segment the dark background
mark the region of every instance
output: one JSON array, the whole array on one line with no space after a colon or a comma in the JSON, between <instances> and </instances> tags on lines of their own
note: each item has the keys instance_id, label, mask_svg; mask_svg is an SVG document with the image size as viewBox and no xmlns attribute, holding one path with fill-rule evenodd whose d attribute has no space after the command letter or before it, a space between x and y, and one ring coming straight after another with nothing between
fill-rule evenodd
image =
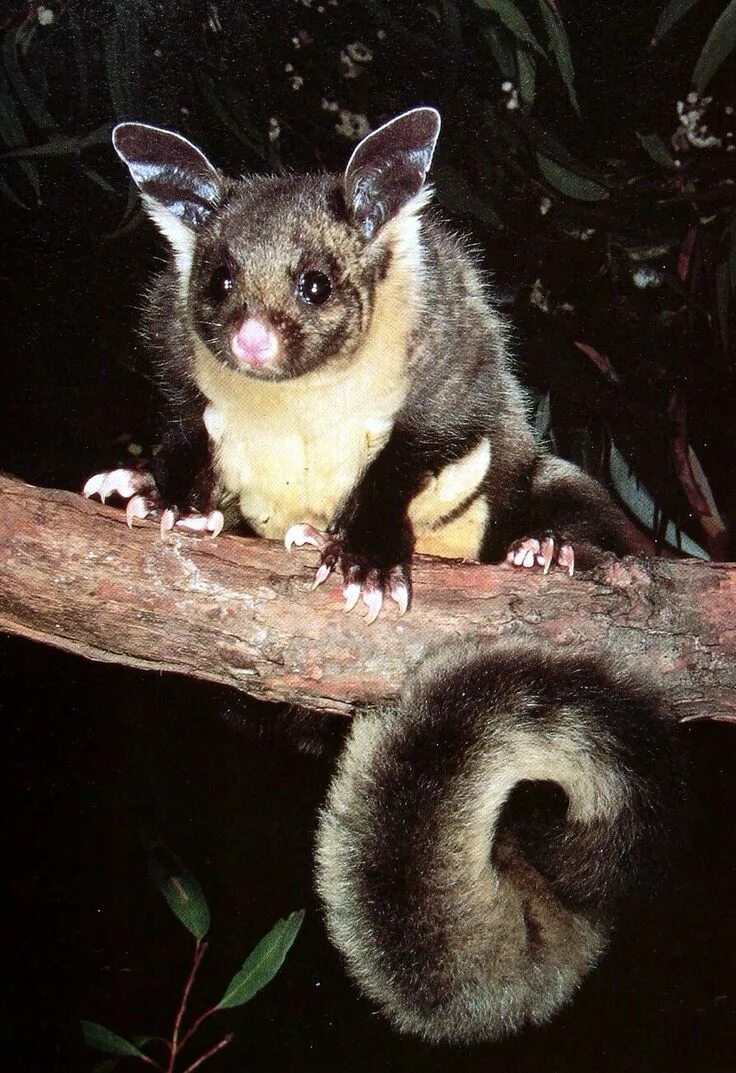
<instances>
[{"instance_id":1,"label":"dark background","mask_svg":"<svg viewBox=\"0 0 736 1073\"><path fill-rule=\"evenodd\" d=\"M657 132L668 146L699 50L723 4L704 1L654 51L648 46L662 3L562 4L583 119L577 119L555 66L539 60L535 100L516 112L506 109L502 73L481 32L490 16L472 3L296 3L110 3L48 4L55 21L42 27L37 4L6 4L0 11L3 58L0 129L6 150L35 153L1 161L3 389L0 399L0 468L39 484L76 488L100 466L129 459L128 445L155 443L155 407L136 330L140 294L163 249L152 227L142 223L108 139L114 119L140 119L181 130L227 170L343 167L353 141L343 109L371 127L418 102L438 105L445 122L435 168L439 203L477 242L501 304L515 320L519 368L538 399L549 397L551 435L558 448L606 480L611 441L651 492L661 513L710 550L733 559L733 331L728 303L725 331L716 279L733 225L733 202L722 180L734 158L723 152L680 152L691 196L645 155L634 134ZM733 1068L736 1018L734 984L734 731L721 725L692 725L681 734L694 771L687 847L675 865L671 890L642 929L625 933L570 1009L552 1025L504 1044L468 1049L434 1048L397 1037L352 988L324 935L311 884L311 850L316 811L327 787L339 733L335 721L313 716L326 746L297 748L280 711L192 682L98 665L10 638L0 640L9 794L4 831L7 887L5 976L6 1066L20 1070L91 1070L96 1062L81 1042L80 1017L128 1034L168 1032L191 957L191 942L148 878L143 845L160 835L198 877L212 909L211 944L191 1006L216 1000L247 953L278 917L305 905L307 919L280 975L250 1005L222 1016L221 1031L236 1030L236 1043L204 1069L393 1070L675 1070L716 1072ZM673 463L672 400L676 398L725 526L714 547ZM575 173L610 185L606 206L564 196L542 180L534 157L542 148ZM726 140L729 65L713 81L713 122ZM577 339L608 356L618 375L612 381L573 344ZM686 279L677 276L683 241L693 227L697 235ZM641 263L661 274L662 284L642 290L632 280ZM350 66L339 58L354 41L370 49L371 59ZM537 4L521 4L536 34L545 41ZM547 295L546 310L529 300L537 279ZM278 117L279 138L269 140L270 118Z\"/></svg>"}]
</instances>

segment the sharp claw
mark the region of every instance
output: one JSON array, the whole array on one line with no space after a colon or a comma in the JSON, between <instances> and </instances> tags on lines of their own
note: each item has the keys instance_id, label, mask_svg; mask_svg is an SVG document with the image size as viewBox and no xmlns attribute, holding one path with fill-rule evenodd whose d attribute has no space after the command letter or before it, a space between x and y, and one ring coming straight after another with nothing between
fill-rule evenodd
<instances>
[{"instance_id":1,"label":"sharp claw","mask_svg":"<svg viewBox=\"0 0 736 1073\"><path fill-rule=\"evenodd\" d=\"M344 611L347 613L353 610L359 600L361 592L361 587L359 583L355 582L351 582L343 587L343 596L346 601Z\"/></svg>"},{"instance_id":2,"label":"sharp claw","mask_svg":"<svg viewBox=\"0 0 736 1073\"><path fill-rule=\"evenodd\" d=\"M162 514L160 524L160 530L161 538L164 539L168 533L173 529L176 522L176 515L173 509L166 509Z\"/></svg>"},{"instance_id":3,"label":"sharp claw","mask_svg":"<svg viewBox=\"0 0 736 1073\"><path fill-rule=\"evenodd\" d=\"M211 533L213 539L220 535L224 527L225 521L223 513L219 510L215 510L208 515L208 528Z\"/></svg>"},{"instance_id":4,"label":"sharp claw","mask_svg":"<svg viewBox=\"0 0 736 1073\"><path fill-rule=\"evenodd\" d=\"M126 507L126 521L129 528L133 528L134 519L145 519L148 515L150 511L150 507L144 496L136 496L130 499Z\"/></svg>"},{"instance_id":5,"label":"sharp claw","mask_svg":"<svg viewBox=\"0 0 736 1073\"><path fill-rule=\"evenodd\" d=\"M105 479L105 474L101 473L98 473L89 478L85 483L82 490L82 494L86 497L89 498L99 493L99 491Z\"/></svg>"},{"instance_id":6,"label":"sharp claw","mask_svg":"<svg viewBox=\"0 0 736 1073\"><path fill-rule=\"evenodd\" d=\"M326 563L322 563L316 571L315 578L312 587L312 592L327 579L332 572L332 567Z\"/></svg>"},{"instance_id":7,"label":"sharp claw","mask_svg":"<svg viewBox=\"0 0 736 1073\"><path fill-rule=\"evenodd\" d=\"M284 541L287 551L290 551L294 544L300 547L306 544L310 544L319 550L323 549L326 543L324 536L320 532L310 525L306 524L297 524L290 527L284 537Z\"/></svg>"},{"instance_id":8,"label":"sharp claw","mask_svg":"<svg viewBox=\"0 0 736 1073\"><path fill-rule=\"evenodd\" d=\"M365 619L366 624L372 624L377 618L380 613L383 603L383 594L380 588L371 589L363 593L363 601L368 608L368 613Z\"/></svg>"},{"instance_id":9,"label":"sharp claw","mask_svg":"<svg viewBox=\"0 0 736 1073\"><path fill-rule=\"evenodd\" d=\"M409 592L408 587L405 582L391 582L390 593L390 598L398 605L400 617L404 615L408 609L409 601Z\"/></svg>"},{"instance_id":10,"label":"sharp claw","mask_svg":"<svg viewBox=\"0 0 736 1073\"><path fill-rule=\"evenodd\" d=\"M542 555L540 565L543 565L543 573L546 577L550 570L554 559L555 543L554 539L549 538L544 541L542 548Z\"/></svg>"}]
</instances>

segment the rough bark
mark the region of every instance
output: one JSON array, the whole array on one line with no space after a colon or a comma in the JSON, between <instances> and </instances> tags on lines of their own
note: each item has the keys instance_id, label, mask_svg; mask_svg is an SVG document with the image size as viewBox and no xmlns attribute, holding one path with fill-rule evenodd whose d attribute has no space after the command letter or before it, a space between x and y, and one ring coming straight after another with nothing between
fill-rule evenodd
<instances>
[{"instance_id":1,"label":"rough bark","mask_svg":"<svg viewBox=\"0 0 736 1073\"><path fill-rule=\"evenodd\" d=\"M641 663L673 688L675 718L736 718L736 564L634 559L612 562L593 574L570 577L558 570L543 578L541 572L420 557L414 567L414 608L400 620L393 605L367 628L358 609L344 615L339 582L332 578L316 592L311 592L316 553L309 549L287 553L280 544L226 534L214 540L178 533L162 541L153 522L127 529L122 511L65 491L38 489L0 475L0 628L91 658L160 671L171 671L230 685L256 696L347 714L356 704L394 696L407 672L427 649L464 635L537 634L557 644L610 645L624 658Z\"/></svg>"}]
</instances>

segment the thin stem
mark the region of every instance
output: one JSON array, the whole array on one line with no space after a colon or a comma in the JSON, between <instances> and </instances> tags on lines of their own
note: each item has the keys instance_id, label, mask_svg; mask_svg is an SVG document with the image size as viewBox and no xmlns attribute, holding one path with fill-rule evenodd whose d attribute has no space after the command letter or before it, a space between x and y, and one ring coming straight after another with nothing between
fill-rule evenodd
<instances>
[{"instance_id":1,"label":"thin stem","mask_svg":"<svg viewBox=\"0 0 736 1073\"><path fill-rule=\"evenodd\" d=\"M183 1047L194 1034L201 1024L210 1016L217 1011L218 1007L214 1006L204 1011L194 1022L181 1039L178 1046L180 1051Z\"/></svg>"},{"instance_id":2,"label":"thin stem","mask_svg":"<svg viewBox=\"0 0 736 1073\"><path fill-rule=\"evenodd\" d=\"M139 1060L143 1061L145 1063L152 1066L163 1073L165 1073L164 1068L161 1064L141 1052L138 1056Z\"/></svg>"},{"instance_id":3,"label":"thin stem","mask_svg":"<svg viewBox=\"0 0 736 1073\"><path fill-rule=\"evenodd\" d=\"M167 1073L173 1073L176 1056L180 1048L179 1037L181 1025L189 995L200 963L207 948L207 943L197 938L192 966L184 988L179 1008L176 1015L170 1047L170 1055Z\"/></svg>"},{"instance_id":4,"label":"thin stem","mask_svg":"<svg viewBox=\"0 0 736 1073\"><path fill-rule=\"evenodd\" d=\"M203 1064L208 1059L228 1045L234 1039L234 1033L230 1033L212 1048L204 1054L187 1068L183 1073L191 1073Z\"/></svg>"}]
</instances>

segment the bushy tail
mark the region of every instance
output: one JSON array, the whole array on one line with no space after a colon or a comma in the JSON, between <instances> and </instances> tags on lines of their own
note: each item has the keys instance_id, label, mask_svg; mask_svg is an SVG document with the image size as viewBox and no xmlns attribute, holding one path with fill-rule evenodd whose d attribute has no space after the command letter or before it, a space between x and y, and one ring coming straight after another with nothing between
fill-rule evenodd
<instances>
[{"instance_id":1,"label":"bushy tail","mask_svg":"<svg viewBox=\"0 0 736 1073\"><path fill-rule=\"evenodd\" d=\"M677 781L672 751L672 722L659 691L598 657L569 654L536 643L463 643L423 663L396 709L357 718L320 819L317 843L317 884L325 905L328 930L358 984L400 1028L436 1040L492 1039L550 1018L570 997L605 949L612 920L642 870L663 859Z\"/></svg>"}]
</instances>

